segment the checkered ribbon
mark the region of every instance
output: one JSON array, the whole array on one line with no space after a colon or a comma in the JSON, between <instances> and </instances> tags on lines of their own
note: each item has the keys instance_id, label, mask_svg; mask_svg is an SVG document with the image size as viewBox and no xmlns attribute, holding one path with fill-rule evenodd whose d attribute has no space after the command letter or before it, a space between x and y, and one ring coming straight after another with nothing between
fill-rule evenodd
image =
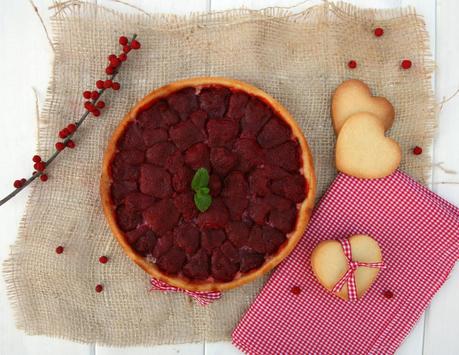
<instances>
[{"instance_id":1,"label":"checkered ribbon","mask_svg":"<svg viewBox=\"0 0 459 355\"><path fill-rule=\"evenodd\" d=\"M339 292L346 282L348 286L348 297L350 301L357 301L357 291L355 279L355 270L359 267L364 267L385 269L384 262L379 262L369 263L353 261L351 247L350 243L348 239L341 239L340 242L342 246L345 255L348 260L348 270L345 274L337 283L334 287L332 291L335 292Z\"/></svg>"},{"instance_id":2,"label":"checkered ribbon","mask_svg":"<svg viewBox=\"0 0 459 355\"><path fill-rule=\"evenodd\" d=\"M151 291L179 292L187 295L195 299L200 305L205 306L221 298L221 292L194 291L190 291L172 286L162 281L152 278L151 281L152 288L149 290Z\"/></svg>"}]
</instances>

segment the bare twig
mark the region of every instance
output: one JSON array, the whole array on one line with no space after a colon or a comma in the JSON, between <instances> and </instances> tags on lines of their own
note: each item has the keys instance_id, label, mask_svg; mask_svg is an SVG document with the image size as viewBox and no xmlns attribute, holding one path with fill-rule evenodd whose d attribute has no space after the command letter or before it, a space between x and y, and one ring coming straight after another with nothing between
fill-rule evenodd
<instances>
[{"instance_id":1,"label":"bare twig","mask_svg":"<svg viewBox=\"0 0 459 355\"><path fill-rule=\"evenodd\" d=\"M39 103L38 94L35 87L32 87L33 92L35 97L35 110L36 118L37 136L37 145L39 142L39 130L40 120Z\"/></svg>"},{"instance_id":2,"label":"bare twig","mask_svg":"<svg viewBox=\"0 0 459 355\"><path fill-rule=\"evenodd\" d=\"M445 104L455 97L459 94L459 87L454 93L447 98L445 97L444 96L442 100L439 104L439 112L441 112L443 108L444 104Z\"/></svg>"},{"instance_id":3,"label":"bare twig","mask_svg":"<svg viewBox=\"0 0 459 355\"><path fill-rule=\"evenodd\" d=\"M456 171L448 169L443 166L444 163L442 162L440 162L433 165L433 166L438 168L447 174L456 175L457 173Z\"/></svg>"},{"instance_id":4,"label":"bare twig","mask_svg":"<svg viewBox=\"0 0 459 355\"><path fill-rule=\"evenodd\" d=\"M49 43L53 51L55 49L49 34L44 22L44 21L38 10L38 9L32 0L29 0L29 2L33 8L39 19L44 30Z\"/></svg>"},{"instance_id":5,"label":"bare twig","mask_svg":"<svg viewBox=\"0 0 459 355\"><path fill-rule=\"evenodd\" d=\"M111 0L111 1L122 4L124 5L132 8L143 13L148 16L151 16L151 14L150 14L141 8L137 6L124 1L118 0Z\"/></svg>"}]
</instances>

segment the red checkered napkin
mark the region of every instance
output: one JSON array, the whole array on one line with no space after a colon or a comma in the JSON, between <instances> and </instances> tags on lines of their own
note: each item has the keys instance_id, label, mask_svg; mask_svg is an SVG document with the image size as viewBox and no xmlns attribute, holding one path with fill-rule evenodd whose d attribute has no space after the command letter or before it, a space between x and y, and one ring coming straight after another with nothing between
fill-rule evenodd
<instances>
[{"instance_id":1,"label":"red checkered napkin","mask_svg":"<svg viewBox=\"0 0 459 355\"><path fill-rule=\"evenodd\" d=\"M445 281L459 256L459 209L449 203L416 182L404 173L398 171L386 178L375 180L360 180L340 173L315 210L306 233L294 251L277 269L233 333L233 343L244 352L252 354L353 353L393 353L407 335L428 305L434 295ZM310 256L314 247L323 239L340 239L356 233L372 235L381 246L386 269L381 270L377 280L362 299L356 302L346 302L326 291L315 278L310 267ZM293 286L299 286L302 291L298 296L291 292ZM386 290L393 291L393 297L389 299L383 295Z\"/></svg>"}]
</instances>

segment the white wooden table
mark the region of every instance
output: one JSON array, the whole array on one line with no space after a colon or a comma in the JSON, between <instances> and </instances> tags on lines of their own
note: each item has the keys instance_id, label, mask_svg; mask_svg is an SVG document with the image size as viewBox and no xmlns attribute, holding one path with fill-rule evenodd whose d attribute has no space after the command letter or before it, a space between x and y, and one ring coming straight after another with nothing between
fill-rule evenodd
<instances>
[{"instance_id":1,"label":"white wooden table","mask_svg":"<svg viewBox=\"0 0 459 355\"><path fill-rule=\"evenodd\" d=\"M43 103L51 69L52 51L36 13L28 0L4 1L0 1L0 44L1 48L0 71L0 93L2 109L0 125L0 197L10 192L13 178L30 175L30 160L35 151L36 133L36 104L34 89L37 94L40 108ZM236 354L240 353L229 343L202 343L142 348L110 348L93 345L85 345L39 336L27 336L15 328L12 312L6 296L6 287L2 277L0 283L0 355L57 354L73 355L158 354ZM361 6L383 8L412 5L424 16L430 33L431 47L437 63L437 70L432 84L439 101L455 92L459 87L459 2L452 0L355 0L351 2ZM459 269L457 265L451 276L399 350L398 354L459 354ZM435 165L443 162L443 167L459 172L459 95L446 103L441 111L439 128L435 140L433 150L432 189L453 203L459 206L459 175L447 174ZM243 6L255 9L270 6L289 6L297 4L299 0L178 0L160 1L122 0L145 10L181 14L196 11L221 10ZM9 245L14 242L18 225L24 209L27 193L23 192L0 208L0 223L2 231L0 239L0 260L4 260L9 252ZM52 5L52 0L34 0L46 26L50 31L48 6ZM129 12L139 11L115 0L92 0L107 6Z\"/></svg>"}]
</instances>

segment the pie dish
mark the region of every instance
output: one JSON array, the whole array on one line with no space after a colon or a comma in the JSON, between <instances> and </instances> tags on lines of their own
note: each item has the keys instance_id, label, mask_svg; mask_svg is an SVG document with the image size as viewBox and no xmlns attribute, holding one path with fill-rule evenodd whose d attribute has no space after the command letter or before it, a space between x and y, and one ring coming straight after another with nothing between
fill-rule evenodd
<instances>
[{"instance_id":1,"label":"pie dish","mask_svg":"<svg viewBox=\"0 0 459 355\"><path fill-rule=\"evenodd\" d=\"M230 289L251 281L274 267L291 252L305 231L313 208L316 186L312 157L306 141L296 122L283 106L263 91L246 83L227 78L201 77L177 81L153 91L137 104L120 123L109 142L103 161L101 180L101 198L105 214L112 232L128 256L153 277L177 287L194 291L214 291ZM208 187L213 199L208 211L200 212L195 205L190 181L198 168L206 168L210 176Z\"/></svg>"}]
</instances>

